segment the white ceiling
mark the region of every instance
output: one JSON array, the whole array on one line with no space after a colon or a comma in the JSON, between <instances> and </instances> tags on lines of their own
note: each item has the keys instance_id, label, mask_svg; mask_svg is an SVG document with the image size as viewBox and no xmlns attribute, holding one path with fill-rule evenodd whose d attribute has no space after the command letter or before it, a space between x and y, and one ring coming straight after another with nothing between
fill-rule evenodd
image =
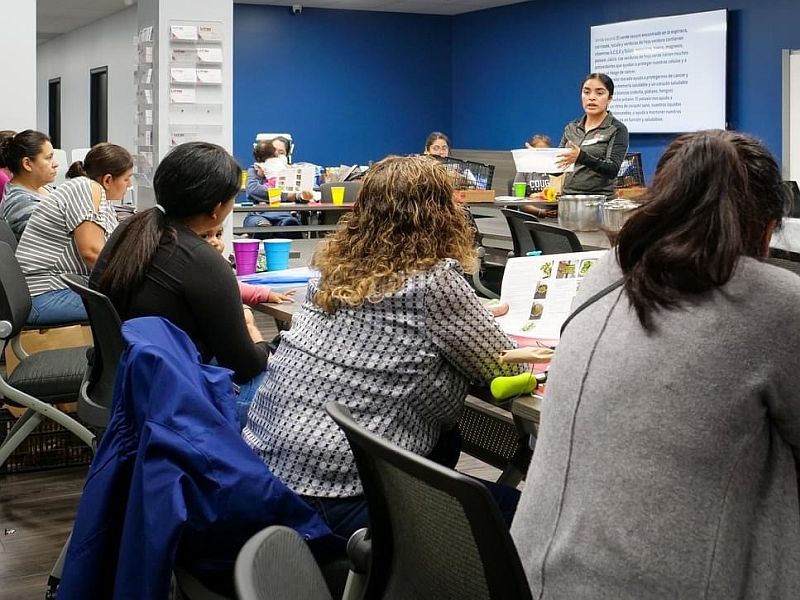
<instances>
[{"instance_id":1,"label":"white ceiling","mask_svg":"<svg viewBox=\"0 0 800 600\"><path fill-rule=\"evenodd\" d=\"M307 0L235 0L236 3L287 6L299 4L306 8L316 8L395 12L425 14L454 15L489 8L522 2L527 0ZM136 3L136 0L38 0L37 10L38 42L43 42L108 16Z\"/></svg>"}]
</instances>

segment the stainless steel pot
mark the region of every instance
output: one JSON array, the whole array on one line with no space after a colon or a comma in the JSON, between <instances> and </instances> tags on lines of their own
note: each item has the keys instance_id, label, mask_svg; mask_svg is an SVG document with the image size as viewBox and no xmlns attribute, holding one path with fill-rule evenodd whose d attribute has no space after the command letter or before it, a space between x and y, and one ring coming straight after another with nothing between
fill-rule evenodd
<instances>
[{"instance_id":1,"label":"stainless steel pot","mask_svg":"<svg viewBox=\"0 0 800 600\"><path fill-rule=\"evenodd\" d=\"M599 229L599 207L606 197L602 195L561 195L558 206L558 217L560 226L573 231L595 231Z\"/></svg>"},{"instance_id":2,"label":"stainless steel pot","mask_svg":"<svg viewBox=\"0 0 800 600\"><path fill-rule=\"evenodd\" d=\"M611 233L618 233L627 220L635 209L640 205L629 200L604 200L599 208L600 224L601 228Z\"/></svg>"}]
</instances>

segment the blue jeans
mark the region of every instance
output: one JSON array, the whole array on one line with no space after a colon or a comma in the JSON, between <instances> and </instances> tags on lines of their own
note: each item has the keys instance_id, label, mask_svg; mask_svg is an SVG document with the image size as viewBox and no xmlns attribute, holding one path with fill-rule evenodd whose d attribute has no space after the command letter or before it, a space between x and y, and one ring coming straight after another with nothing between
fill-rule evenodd
<instances>
[{"instance_id":1,"label":"blue jeans","mask_svg":"<svg viewBox=\"0 0 800 600\"><path fill-rule=\"evenodd\" d=\"M262 371L249 381L239 385L239 393L237 397L237 414L240 430L246 425L249 408L259 387L266 377L266 371Z\"/></svg>"},{"instance_id":2,"label":"blue jeans","mask_svg":"<svg viewBox=\"0 0 800 600\"><path fill-rule=\"evenodd\" d=\"M278 226L296 225L300 225L299 219L288 213L281 213L262 212L258 213L249 213L245 218L243 222L245 227L253 227L265 225L267 223Z\"/></svg>"},{"instance_id":3,"label":"blue jeans","mask_svg":"<svg viewBox=\"0 0 800 600\"><path fill-rule=\"evenodd\" d=\"M32 298L32 306L27 319L27 324L36 326L53 325L88 321L88 316L80 296L68 288L52 291L41 294Z\"/></svg>"}]
</instances>

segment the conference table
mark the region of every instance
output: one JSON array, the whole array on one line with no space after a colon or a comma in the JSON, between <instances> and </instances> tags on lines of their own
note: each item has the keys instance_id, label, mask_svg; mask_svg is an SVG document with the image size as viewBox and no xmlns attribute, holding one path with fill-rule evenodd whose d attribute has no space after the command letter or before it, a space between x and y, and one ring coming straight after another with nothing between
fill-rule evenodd
<instances>
[{"instance_id":1,"label":"conference table","mask_svg":"<svg viewBox=\"0 0 800 600\"><path fill-rule=\"evenodd\" d=\"M312 201L307 203L284 202L277 204L270 204L266 203L249 205L236 204L233 209L234 215L234 225L233 234L276 233L292 232L307 233L322 233L332 231L336 229L339 216L353 209L353 203L336 204L316 202ZM244 227L243 222L244 216L249 213L268 213L270 212L290 213L295 212L320 213L325 214L338 215L337 219L331 219L333 223L326 223L291 225L274 225L267 227Z\"/></svg>"},{"instance_id":2,"label":"conference table","mask_svg":"<svg viewBox=\"0 0 800 600\"><path fill-rule=\"evenodd\" d=\"M465 407L459 423L462 436L462 451L503 471L498 481L515 487L525 475L533 452L529 442L537 434L540 416L541 398L537 395L526 395L501 402L493 400L487 388L472 387L465 401ZM289 329L294 315L300 308L305 300L307 288L305 284L279 286L282 290L295 289L294 299L290 302L257 304L252 308L275 319L279 331Z\"/></svg>"}]
</instances>

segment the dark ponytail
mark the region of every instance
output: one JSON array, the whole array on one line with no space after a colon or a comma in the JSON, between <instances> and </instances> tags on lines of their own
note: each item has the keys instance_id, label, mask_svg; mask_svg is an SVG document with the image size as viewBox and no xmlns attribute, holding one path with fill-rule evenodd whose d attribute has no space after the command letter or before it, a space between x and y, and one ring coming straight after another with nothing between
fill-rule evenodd
<instances>
[{"instance_id":1,"label":"dark ponytail","mask_svg":"<svg viewBox=\"0 0 800 600\"><path fill-rule=\"evenodd\" d=\"M127 313L133 293L140 286L164 235L175 236L175 231L170 225L167 218L158 207L154 207L138 213L128 218L109 252L109 257L106 266L98 281L98 290L108 296L121 314Z\"/></svg>"},{"instance_id":2,"label":"dark ponytail","mask_svg":"<svg viewBox=\"0 0 800 600\"><path fill-rule=\"evenodd\" d=\"M241 168L224 148L205 142L190 142L178 146L171 150L159 164L154 176L153 185L158 206L144 211L127 219L113 246L108 250L109 258L105 269L98 280L98 289L109 297L121 313L126 313L134 291L140 286L164 236L175 237L175 231L171 224L172 219L182 219L205 213L209 214L219 205L232 201L240 188Z\"/></svg>"},{"instance_id":3,"label":"dark ponytail","mask_svg":"<svg viewBox=\"0 0 800 600\"><path fill-rule=\"evenodd\" d=\"M66 178L71 179L83 176L87 176L83 161L78 160L72 163L69 167L66 173Z\"/></svg>"},{"instance_id":4,"label":"dark ponytail","mask_svg":"<svg viewBox=\"0 0 800 600\"><path fill-rule=\"evenodd\" d=\"M741 255L760 257L763 252L764 234L768 222L781 219L786 209L786 198L781 186L780 170L769 152L754 138L741 134L714 130L684 135L676 139L667 149L658 164L653 183L643 200L645 204L633 214L620 232L616 252L624 277L624 287L643 327L653 329L653 311L677 308L686 295L703 293L725 284L730 278Z\"/></svg>"},{"instance_id":5,"label":"dark ponytail","mask_svg":"<svg viewBox=\"0 0 800 600\"><path fill-rule=\"evenodd\" d=\"M4 157L6 150L7 145L7 141L15 136L16 132L12 130L2 130L0 133L0 168L6 168L6 163Z\"/></svg>"}]
</instances>

